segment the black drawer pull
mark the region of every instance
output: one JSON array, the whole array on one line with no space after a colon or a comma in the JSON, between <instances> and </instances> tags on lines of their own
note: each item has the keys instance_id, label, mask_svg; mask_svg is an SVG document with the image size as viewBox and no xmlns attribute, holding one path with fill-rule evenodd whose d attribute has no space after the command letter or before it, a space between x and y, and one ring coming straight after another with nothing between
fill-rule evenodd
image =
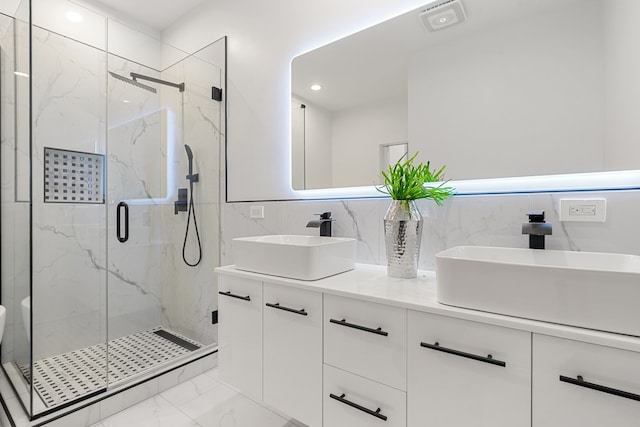
<instances>
[{"instance_id":1,"label":"black drawer pull","mask_svg":"<svg viewBox=\"0 0 640 427\"><path fill-rule=\"evenodd\" d=\"M434 344L430 344L422 342L421 341L420 346L434 350L439 351L458 356L467 358L486 363L503 367L506 367L506 362L494 359L492 355L490 354L486 357L460 351L443 347L437 342Z\"/></svg>"},{"instance_id":2,"label":"black drawer pull","mask_svg":"<svg viewBox=\"0 0 640 427\"><path fill-rule=\"evenodd\" d=\"M309 314L305 311L305 309L298 310L291 308L283 306L282 306L278 303L272 304L274 303L266 303L266 306L269 307L282 310L293 313L306 316Z\"/></svg>"},{"instance_id":3,"label":"black drawer pull","mask_svg":"<svg viewBox=\"0 0 640 427\"><path fill-rule=\"evenodd\" d=\"M250 296L242 296L234 294L229 291L226 292L220 291L219 294L234 298L239 299L246 301L251 301Z\"/></svg>"},{"instance_id":4,"label":"black drawer pull","mask_svg":"<svg viewBox=\"0 0 640 427\"><path fill-rule=\"evenodd\" d=\"M592 383L584 381L582 376L578 375L576 379L561 375L559 377L560 381L583 387L590 389L625 398L637 401L640 401L640 395L616 389L605 386Z\"/></svg>"},{"instance_id":5,"label":"black drawer pull","mask_svg":"<svg viewBox=\"0 0 640 427\"><path fill-rule=\"evenodd\" d=\"M334 319L330 319L330 323L331 323L356 329L384 336L388 336L388 332L384 331L379 327L376 329L374 329L359 325L346 322L346 319L338 320Z\"/></svg>"},{"instance_id":6,"label":"black drawer pull","mask_svg":"<svg viewBox=\"0 0 640 427\"><path fill-rule=\"evenodd\" d=\"M340 402L357 409L382 420L387 422L387 416L380 414L381 409L379 408L375 411L369 409L350 401L346 399L344 393L340 396L330 393L330 397Z\"/></svg>"}]
</instances>

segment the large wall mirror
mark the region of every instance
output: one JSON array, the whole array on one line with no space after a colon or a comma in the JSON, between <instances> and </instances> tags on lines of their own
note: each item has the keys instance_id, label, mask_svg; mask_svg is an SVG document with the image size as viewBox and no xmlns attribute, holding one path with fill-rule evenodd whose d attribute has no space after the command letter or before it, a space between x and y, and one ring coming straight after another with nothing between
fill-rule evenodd
<instances>
[{"instance_id":1,"label":"large wall mirror","mask_svg":"<svg viewBox=\"0 0 640 427\"><path fill-rule=\"evenodd\" d=\"M640 13L640 0L460 0L462 10L445 9L458 1L437 1L295 58L292 62L292 175L294 190L364 186L379 183L382 148L405 142L410 153L420 151L419 160L447 166L447 178L462 180L630 170L640 169ZM423 22L436 15L434 24L444 26L436 31L429 31Z\"/></svg>"}]
</instances>

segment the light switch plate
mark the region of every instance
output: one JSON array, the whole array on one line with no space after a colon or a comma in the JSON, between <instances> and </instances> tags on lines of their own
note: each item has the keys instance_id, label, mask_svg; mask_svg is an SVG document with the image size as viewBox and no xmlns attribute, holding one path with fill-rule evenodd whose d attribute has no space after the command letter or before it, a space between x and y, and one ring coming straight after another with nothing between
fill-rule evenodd
<instances>
[{"instance_id":1,"label":"light switch plate","mask_svg":"<svg viewBox=\"0 0 640 427\"><path fill-rule=\"evenodd\" d=\"M606 222L606 199L602 198L593 198L591 199L560 199L560 221L566 222L570 222L574 221L579 222Z\"/></svg>"}]
</instances>

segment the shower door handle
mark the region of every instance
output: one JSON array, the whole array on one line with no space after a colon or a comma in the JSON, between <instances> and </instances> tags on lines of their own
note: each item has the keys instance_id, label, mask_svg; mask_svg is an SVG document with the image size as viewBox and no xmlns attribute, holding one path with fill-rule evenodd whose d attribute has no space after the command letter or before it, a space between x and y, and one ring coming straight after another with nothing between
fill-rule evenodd
<instances>
[{"instance_id":1,"label":"shower door handle","mask_svg":"<svg viewBox=\"0 0 640 427\"><path fill-rule=\"evenodd\" d=\"M123 243L127 241L129 237L129 208L127 202L122 201L117 205L116 212L117 216L116 221L116 235L119 242ZM124 236L122 233L122 223L121 212L124 207Z\"/></svg>"}]
</instances>

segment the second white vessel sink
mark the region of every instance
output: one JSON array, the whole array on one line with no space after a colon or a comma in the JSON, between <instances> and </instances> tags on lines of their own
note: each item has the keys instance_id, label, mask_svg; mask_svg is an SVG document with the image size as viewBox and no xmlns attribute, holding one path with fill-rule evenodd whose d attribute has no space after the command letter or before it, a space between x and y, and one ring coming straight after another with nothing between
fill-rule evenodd
<instances>
[{"instance_id":1,"label":"second white vessel sink","mask_svg":"<svg viewBox=\"0 0 640 427\"><path fill-rule=\"evenodd\" d=\"M437 295L438 301L448 305L604 331L640 336L640 256L618 254L489 247L459 246L436 254Z\"/></svg>"},{"instance_id":2,"label":"second white vessel sink","mask_svg":"<svg viewBox=\"0 0 640 427\"><path fill-rule=\"evenodd\" d=\"M316 280L354 269L355 263L356 243L355 239L348 238L294 235L270 235L232 239L232 246L236 269L301 280Z\"/></svg>"}]
</instances>

